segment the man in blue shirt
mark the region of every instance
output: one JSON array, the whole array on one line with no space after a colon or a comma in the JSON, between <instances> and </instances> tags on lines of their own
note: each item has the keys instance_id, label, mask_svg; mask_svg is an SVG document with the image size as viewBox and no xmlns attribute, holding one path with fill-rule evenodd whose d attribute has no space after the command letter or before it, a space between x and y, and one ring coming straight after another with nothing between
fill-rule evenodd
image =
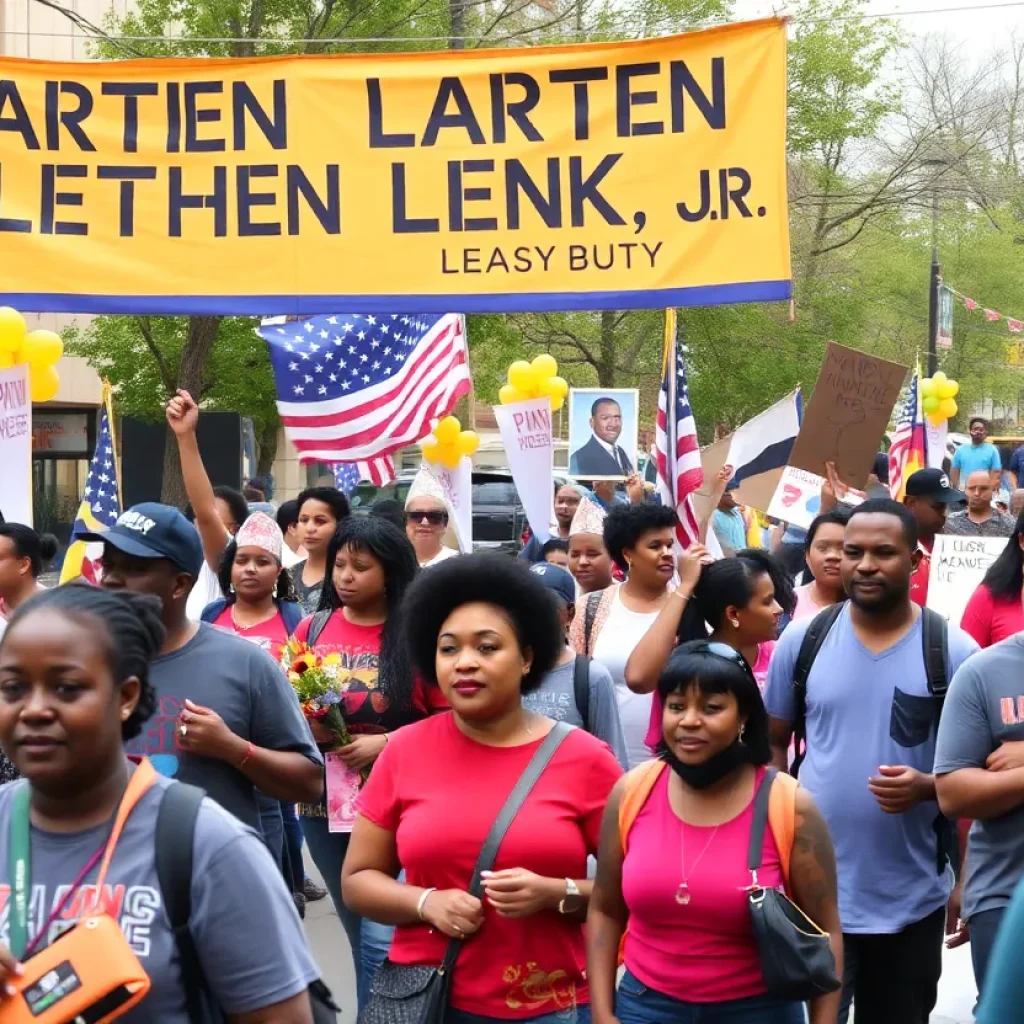
<instances>
[{"instance_id":1,"label":"man in blue shirt","mask_svg":"<svg viewBox=\"0 0 1024 1024\"><path fill-rule=\"evenodd\" d=\"M993 487L998 487L1002 466L999 451L994 445L986 441L988 426L987 421L979 417L975 417L970 421L969 428L971 439L971 445L960 445L955 452L951 465L950 479L953 488L960 488L960 481L966 482L972 472L983 470L989 471L992 475Z\"/></svg>"},{"instance_id":2,"label":"man in blue shirt","mask_svg":"<svg viewBox=\"0 0 1024 1024\"><path fill-rule=\"evenodd\" d=\"M742 512L735 498L736 484L728 484L712 516L711 526L725 556L729 557L748 546L747 541L746 523Z\"/></svg>"},{"instance_id":3,"label":"man in blue shirt","mask_svg":"<svg viewBox=\"0 0 1024 1024\"><path fill-rule=\"evenodd\" d=\"M823 642L808 676L806 691L806 755L799 776L828 823L836 852L840 911L844 936L844 989L839 1024L846 1024L851 1002L856 1002L858 1020L878 1024L926 1024L936 1001L947 903L952 885L952 872L938 869L936 824L939 817L933 773L938 708L928 689L920 609L910 601L910 578L918 547L917 523L909 509L888 499L870 499L852 511L844 538L841 573L849 600ZM782 636L773 655L765 695L777 764L784 767L797 713L793 682L796 661L811 619L793 623ZM977 648L975 642L957 626L948 625L948 679Z\"/></svg>"}]
</instances>

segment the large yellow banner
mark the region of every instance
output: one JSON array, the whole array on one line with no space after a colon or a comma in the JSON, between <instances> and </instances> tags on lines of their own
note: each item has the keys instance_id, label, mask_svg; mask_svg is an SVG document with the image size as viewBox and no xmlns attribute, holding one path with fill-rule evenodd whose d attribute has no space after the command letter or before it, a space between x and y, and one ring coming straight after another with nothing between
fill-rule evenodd
<instances>
[{"instance_id":1,"label":"large yellow banner","mask_svg":"<svg viewBox=\"0 0 1024 1024\"><path fill-rule=\"evenodd\" d=\"M0 300L25 310L156 313L307 314L354 308L368 313L636 308L787 299L790 295L785 149L786 112L785 27L776 19L667 38L568 47L413 54L63 63L0 59Z\"/></svg>"}]
</instances>

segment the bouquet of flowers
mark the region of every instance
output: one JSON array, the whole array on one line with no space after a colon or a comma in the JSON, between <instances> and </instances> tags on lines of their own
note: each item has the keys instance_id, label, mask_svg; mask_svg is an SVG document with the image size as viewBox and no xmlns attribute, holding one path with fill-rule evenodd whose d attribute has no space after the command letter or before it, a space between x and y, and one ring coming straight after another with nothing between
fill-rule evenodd
<instances>
[{"instance_id":1,"label":"bouquet of flowers","mask_svg":"<svg viewBox=\"0 0 1024 1024\"><path fill-rule=\"evenodd\" d=\"M341 657L337 653L321 656L303 642L291 637L284 650L282 663L288 679L296 693L304 715L329 730L339 746L345 746L353 742L341 709L343 694L338 679ZM369 767L360 773L364 782L369 775Z\"/></svg>"}]
</instances>

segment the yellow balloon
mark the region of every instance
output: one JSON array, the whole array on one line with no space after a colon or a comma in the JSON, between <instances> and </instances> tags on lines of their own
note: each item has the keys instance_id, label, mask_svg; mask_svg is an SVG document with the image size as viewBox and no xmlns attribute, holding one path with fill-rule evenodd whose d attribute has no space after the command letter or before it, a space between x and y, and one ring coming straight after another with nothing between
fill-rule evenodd
<instances>
[{"instance_id":1,"label":"yellow balloon","mask_svg":"<svg viewBox=\"0 0 1024 1024\"><path fill-rule=\"evenodd\" d=\"M925 398L933 396L937 394L937 390L934 381L930 378L925 378L921 380L921 385L920 389L922 398Z\"/></svg>"},{"instance_id":2,"label":"yellow balloon","mask_svg":"<svg viewBox=\"0 0 1024 1024\"><path fill-rule=\"evenodd\" d=\"M435 462L439 460L440 456L440 445L433 440L422 443L422 453L425 459L430 462Z\"/></svg>"},{"instance_id":3,"label":"yellow balloon","mask_svg":"<svg viewBox=\"0 0 1024 1024\"><path fill-rule=\"evenodd\" d=\"M458 436L461 429L461 425L458 419L454 416L449 415L443 418L434 429L433 433L440 445L444 446L452 444Z\"/></svg>"},{"instance_id":4,"label":"yellow balloon","mask_svg":"<svg viewBox=\"0 0 1024 1024\"><path fill-rule=\"evenodd\" d=\"M955 398L959 392L960 388L959 383L954 380L949 380L943 393L942 397Z\"/></svg>"},{"instance_id":5,"label":"yellow balloon","mask_svg":"<svg viewBox=\"0 0 1024 1024\"><path fill-rule=\"evenodd\" d=\"M19 348L27 333L27 328L23 317L19 312L9 306L1 306L0 311L0 350L7 351L13 351Z\"/></svg>"},{"instance_id":6,"label":"yellow balloon","mask_svg":"<svg viewBox=\"0 0 1024 1024\"><path fill-rule=\"evenodd\" d=\"M537 356L532 361L531 365L538 382L544 381L545 379L553 377L558 374L558 365L556 360L549 354L545 353Z\"/></svg>"},{"instance_id":7,"label":"yellow balloon","mask_svg":"<svg viewBox=\"0 0 1024 1024\"><path fill-rule=\"evenodd\" d=\"M14 354L11 352L0 349L0 370L6 369L15 365Z\"/></svg>"},{"instance_id":8,"label":"yellow balloon","mask_svg":"<svg viewBox=\"0 0 1024 1024\"><path fill-rule=\"evenodd\" d=\"M939 370L933 375L931 379L936 388L941 391L941 388L947 383L948 378L944 371Z\"/></svg>"},{"instance_id":9,"label":"yellow balloon","mask_svg":"<svg viewBox=\"0 0 1024 1024\"><path fill-rule=\"evenodd\" d=\"M550 400L552 411L559 411L563 406L565 401L565 397L561 395L556 396L552 396Z\"/></svg>"},{"instance_id":10,"label":"yellow balloon","mask_svg":"<svg viewBox=\"0 0 1024 1024\"><path fill-rule=\"evenodd\" d=\"M57 394L59 389L59 375L53 366L40 367L31 365L29 375L31 400L36 403L51 401Z\"/></svg>"},{"instance_id":11,"label":"yellow balloon","mask_svg":"<svg viewBox=\"0 0 1024 1024\"><path fill-rule=\"evenodd\" d=\"M952 398L945 398L940 403L937 414L946 419L954 418L958 411L958 407L956 401Z\"/></svg>"},{"instance_id":12,"label":"yellow balloon","mask_svg":"<svg viewBox=\"0 0 1024 1024\"><path fill-rule=\"evenodd\" d=\"M63 343L59 335L49 330L37 330L26 335L20 349L23 360L29 362L32 366L41 368L54 365L63 353Z\"/></svg>"},{"instance_id":13,"label":"yellow balloon","mask_svg":"<svg viewBox=\"0 0 1024 1024\"><path fill-rule=\"evenodd\" d=\"M466 456L470 456L478 450L480 442L478 434L471 430L461 431L456 440L456 447L460 454Z\"/></svg>"},{"instance_id":14,"label":"yellow balloon","mask_svg":"<svg viewBox=\"0 0 1024 1024\"><path fill-rule=\"evenodd\" d=\"M525 394L511 384L506 384L501 387L499 391L499 400L502 405L512 404L528 400L529 396Z\"/></svg>"},{"instance_id":15,"label":"yellow balloon","mask_svg":"<svg viewBox=\"0 0 1024 1024\"><path fill-rule=\"evenodd\" d=\"M446 469L453 470L459 466L462 456L454 444L441 445L440 460L442 464Z\"/></svg>"},{"instance_id":16,"label":"yellow balloon","mask_svg":"<svg viewBox=\"0 0 1024 1024\"><path fill-rule=\"evenodd\" d=\"M509 384L527 396L531 397L536 388L536 380L533 368L529 363L523 360L519 360L512 363L508 371L508 380Z\"/></svg>"},{"instance_id":17,"label":"yellow balloon","mask_svg":"<svg viewBox=\"0 0 1024 1024\"><path fill-rule=\"evenodd\" d=\"M542 395L547 395L553 400L557 398L564 399L568 392L568 383L562 377L554 376L546 379L542 382L539 390Z\"/></svg>"}]
</instances>

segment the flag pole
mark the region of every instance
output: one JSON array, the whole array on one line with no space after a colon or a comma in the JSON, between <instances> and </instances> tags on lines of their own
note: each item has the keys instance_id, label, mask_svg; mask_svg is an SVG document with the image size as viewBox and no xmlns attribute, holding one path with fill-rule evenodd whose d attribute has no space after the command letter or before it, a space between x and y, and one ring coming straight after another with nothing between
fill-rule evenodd
<instances>
[{"instance_id":1,"label":"flag pole","mask_svg":"<svg viewBox=\"0 0 1024 1024\"><path fill-rule=\"evenodd\" d=\"M104 378L102 382L102 398L103 406L106 412L111 442L112 458L115 470L115 476L117 487L117 493L118 507L123 509L123 503L120 466L120 455L117 442L117 434L112 403L112 388L108 379Z\"/></svg>"}]
</instances>

